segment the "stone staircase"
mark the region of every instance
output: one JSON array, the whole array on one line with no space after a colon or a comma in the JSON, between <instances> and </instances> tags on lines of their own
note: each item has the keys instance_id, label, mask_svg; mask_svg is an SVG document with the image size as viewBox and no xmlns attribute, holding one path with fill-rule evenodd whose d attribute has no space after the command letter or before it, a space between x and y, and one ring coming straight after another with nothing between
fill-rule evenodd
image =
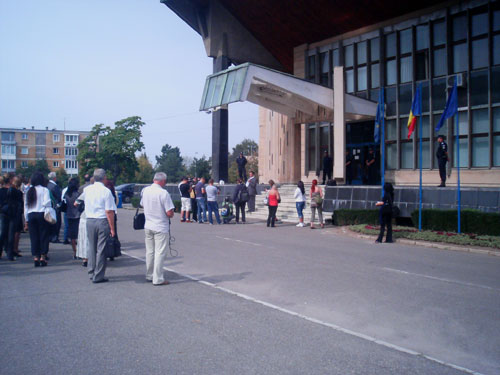
<instances>
[{"instance_id":1,"label":"stone staircase","mask_svg":"<svg viewBox=\"0 0 500 375\"><path fill-rule=\"evenodd\" d=\"M298 219L294 195L297 186L294 184L284 184L278 187L281 198L281 202L278 207L277 216L278 219L284 222L293 222L298 223ZM263 191L262 194L256 196L256 211L252 213L247 213L247 217L250 219L267 220L268 214L268 207L264 203L265 194ZM306 184L305 189L307 198L306 206L303 211L304 217L304 223L308 224L310 222L311 214L309 193L311 184ZM316 216L316 223L318 223L318 219ZM324 186L321 186L323 190L324 192ZM326 215L323 215L325 221Z\"/></svg>"}]
</instances>

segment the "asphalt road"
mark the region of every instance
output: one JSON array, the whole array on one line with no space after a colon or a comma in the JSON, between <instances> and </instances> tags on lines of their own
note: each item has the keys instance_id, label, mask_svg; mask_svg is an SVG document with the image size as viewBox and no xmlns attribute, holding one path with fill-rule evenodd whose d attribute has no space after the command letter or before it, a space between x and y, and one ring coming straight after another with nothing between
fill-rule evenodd
<instances>
[{"instance_id":1,"label":"asphalt road","mask_svg":"<svg viewBox=\"0 0 500 375\"><path fill-rule=\"evenodd\" d=\"M68 246L52 245L50 266L34 269L28 256L15 263L0 260L0 348L0 374L126 374L151 373L184 374L433 374L500 373L500 257L397 245L381 245L337 234L332 230L310 230L288 225L271 229L261 223L215 226L179 223L176 216L172 229L179 256L167 260L169 286L154 287L144 280L144 258L143 232L131 229L133 211L119 210L119 234L126 255L109 264L109 283L96 285L89 282L83 267L73 260ZM29 242L25 237L22 243L23 253L27 254Z\"/></svg>"}]
</instances>

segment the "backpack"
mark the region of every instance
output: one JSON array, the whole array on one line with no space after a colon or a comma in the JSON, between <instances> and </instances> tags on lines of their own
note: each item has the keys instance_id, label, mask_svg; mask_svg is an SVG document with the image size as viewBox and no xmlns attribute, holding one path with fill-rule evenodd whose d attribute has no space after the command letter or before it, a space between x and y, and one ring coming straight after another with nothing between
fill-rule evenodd
<instances>
[{"instance_id":1,"label":"backpack","mask_svg":"<svg viewBox=\"0 0 500 375\"><path fill-rule=\"evenodd\" d=\"M248 202L249 198L249 194L246 186L244 184L243 187L239 192L238 202Z\"/></svg>"}]
</instances>

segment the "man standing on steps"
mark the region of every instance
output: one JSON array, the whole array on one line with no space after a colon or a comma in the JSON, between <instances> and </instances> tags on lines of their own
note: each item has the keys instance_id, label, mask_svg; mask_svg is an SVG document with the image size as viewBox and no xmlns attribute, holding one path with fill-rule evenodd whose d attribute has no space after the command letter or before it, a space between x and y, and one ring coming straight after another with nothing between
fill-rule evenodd
<instances>
[{"instance_id":1,"label":"man standing on steps","mask_svg":"<svg viewBox=\"0 0 500 375\"><path fill-rule=\"evenodd\" d=\"M439 172L441 180L441 184L437 187L445 187L446 177L446 165L448 161L448 147L442 135L438 135L438 139L437 139L439 143L436 154L438 161Z\"/></svg>"},{"instance_id":2,"label":"man standing on steps","mask_svg":"<svg viewBox=\"0 0 500 375\"><path fill-rule=\"evenodd\" d=\"M246 182L247 179L246 168L247 160L244 156L242 152L240 152L240 154L236 160L238 168L238 170L239 178Z\"/></svg>"},{"instance_id":3,"label":"man standing on steps","mask_svg":"<svg viewBox=\"0 0 500 375\"><path fill-rule=\"evenodd\" d=\"M328 155L328 151L326 150L324 151L323 164L323 185L325 185L325 181L327 181L331 179L333 162L332 158ZM328 179L325 178L329 177L328 178Z\"/></svg>"},{"instance_id":4,"label":"man standing on steps","mask_svg":"<svg viewBox=\"0 0 500 375\"><path fill-rule=\"evenodd\" d=\"M257 193L257 188L256 190L257 183L255 175L254 176L254 171L250 171L249 174L250 176L246 184L249 196L248 205L248 212L254 212L255 210L255 201Z\"/></svg>"}]
</instances>

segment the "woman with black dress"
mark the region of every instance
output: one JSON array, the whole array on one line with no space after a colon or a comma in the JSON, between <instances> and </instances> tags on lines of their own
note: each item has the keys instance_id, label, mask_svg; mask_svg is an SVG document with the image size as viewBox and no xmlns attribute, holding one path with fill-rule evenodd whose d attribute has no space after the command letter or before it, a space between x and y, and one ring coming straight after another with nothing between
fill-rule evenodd
<instances>
[{"instance_id":1,"label":"woman with black dress","mask_svg":"<svg viewBox=\"0 0 500 375\"><path fill-rule=\"evenodd\" d=\"M383 239L385 228L386 225L387 227L386 243L392 243L392 212L394 197L394 189L392 183L385 183L383 188L384 192L382 201L377 202L375 206L380 206L380 232L376 242L381 243Z\"/></svg>"},{"instance_id":2,"label":"woman with black dress","mask_svg":"<svg viewBox=\"0 0 500 375\"><path fill-rule=\"evenodd\" d=\"M78 234L79 228L80 216L80 212L77 206L75 206L75 202L80 195L78 191L79 187L79 178L71 178L68 185L68 188L63 198L66 202L67 207L66 214L68 221L68 237L71 241L73 252L73 259L77 259L76 255Z\"/></svg>"}]
</instances>

